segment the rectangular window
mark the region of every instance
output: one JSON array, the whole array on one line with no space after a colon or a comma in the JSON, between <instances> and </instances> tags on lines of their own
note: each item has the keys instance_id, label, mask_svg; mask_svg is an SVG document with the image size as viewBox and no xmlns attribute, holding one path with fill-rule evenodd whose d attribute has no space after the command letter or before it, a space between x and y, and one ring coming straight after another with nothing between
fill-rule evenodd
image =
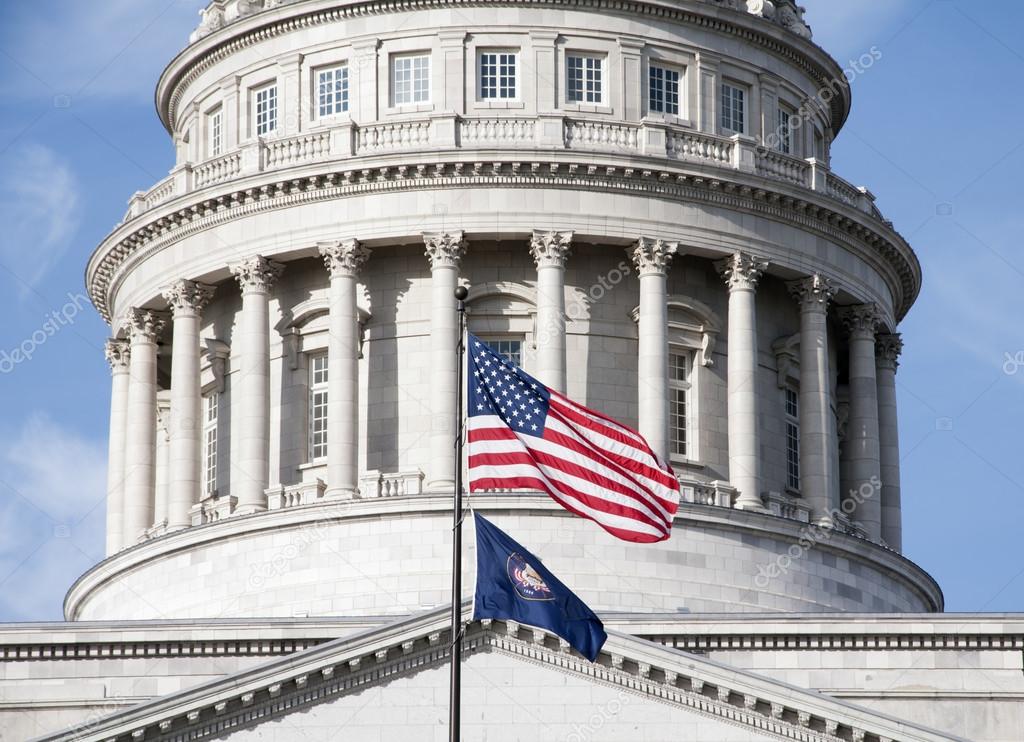
<instances>
[{"instance_id":1,"label":"rectangular window","mask_svg":"<svg viewBox=\"0 0 1024 742\"><path fill-rule=\"evenodd\" d=\"M328 359L325 353L309 357L309 457L310 461L317 461L325 459L327 455L328 415Z\"/></svg>"},{"instance_id":2,"label":"rectangular window","mask_svg":"<svg viewBox=\"0 0 1024 742\"><path fill-rule=\"evenodd\" d=\"M271 85L255 91L255 129L257 137L276 132L278 116L278 98L276 85Z\"/></svg>"},{"instance_id":3,"label":"rectangular window","mask_svg":"<svg viewBox=\"0 0 1024 742\"><path fill-rule=\"evenodd\" d=\"M686 457L688 453L689 435L688 436L690 381L690 354L677 353L673 352L669 356L669 398L670 454L674 457Z\"/></svg>"},{"instance_id":4,"label":"rectangular window","mask_svg":"<svg viewBox=\"0 0 1024 742\"><path fill-rule=\"evenodd\" d=\"M223 150L223 110L219 108L208 115L207 124L208 148L208 156L213 157L219 156Z\"/></svg>"},{"instance_id":5,"label":"rectangular window","mask_svg":"<svg viewBox=\"0 0 1024 742\"><path fill-rule=\"evenodd\" d=\"M349 77L347 64L321 70L317 73L318 87L318 117L327 117L347 112L349 108Z\"/></svg>"},{"instance_id":6,"label":"rectangular window","mask_svg":"<svg viewBox=\"0 0 1024 742\"><path fill-rule=\"evenodd\" d=\"M206 496L215 496L217 492L218 446L219 392L213 392L203 397L203 460L204 464L203 479L203 490Z\"/></svg>"},{"instance_id":7,"label":"rectangular window","mask_svg":"<svg viewBox=\"0 0 1024 742\"><path fill-rule=\"evenodd\" d=\"M785 420L786 442L787 487L796 490L800 488L800 458L799 395L795 390L787 388L785 392Z\"/></svg>"},{"instance_id":8,"label":"rectangular window","mask_svg":"<svg viewBox=\"0 0 1024 742\"><path fill-rule=\"evenodd\" d=\"M511 100L517 98L517 54L513 52L481 52L479 58L480 99L485 100Z\"/></svg>"},{"instance_id":9,"label":"rectangular window","mask_svg":"<svg viewBox=\"0 0 1024 742\"><path fill-rule=\"evenodd\" d=\"M790 112L780 107L778 110L777 127L778 147L779 151L785 154L792 154L792 131L790 127L791 117Z\"/></svg>"},{"instance_id":10,"label":"rectangular window","mask_svg":"<svg viewBox=\"0 0 1024 742\"><path fill-rule=\"evenodd\" d=\"M522 356L522 341L517 339L500 338L496 339L486 339L482 338L483 342L494 352L504 357L509 361L517 366L521 366Z\"/></svg>"},{"instance_id":11,"label":"rectangular window","mask_svg":"<svg viewBox=\"0 0 1024 742\"><path fill-rule=\"evenodd\" d=\"M571 103L595 103L599 104L603 102L603 57L574 54L569 54L567 58L567 100Z\"/></svg>"},{"instance_id":12,"label":"rectangular window","mask_svg":"<svg viewBox=\"0 0 1024 742\"><path fill-rule=\"evenodd\" d=\"M679 103L680 71L663 67L652 64L649 69L649 109L653 112L678 115L680 110Z\"/></svg>"},{"instance_id":13,"label":"rectangular window","mask_svg":"<svg viewBox=\"0 0 1024 742\"><path fill-rule=\"evenodd\" d=\"M724 82L721 87L721 129L735 133L745 133L745 105L746 89Z\"/></svg>"},{"instance_id":14,"label":"rectangular window","mask_svg":"<svg viewBox=\"0 0 1024 742\"><path fill-rule=\"evenodd\" d=\"M394 57L392 65L392 79L393 105L398 106L429 102L430 96L430 58L426 55Z\"/></svg>"}]
</instances>

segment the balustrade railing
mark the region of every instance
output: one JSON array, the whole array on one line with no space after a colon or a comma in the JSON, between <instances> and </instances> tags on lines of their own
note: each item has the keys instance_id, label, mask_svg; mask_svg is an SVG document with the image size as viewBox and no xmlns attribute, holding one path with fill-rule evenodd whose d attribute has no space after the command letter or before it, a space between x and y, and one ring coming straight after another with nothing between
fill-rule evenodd
<instances>
[{"instance_id":1,"label":"balustrade railing","mask_svg":"<svg viewBox=\"0 0 1024 742\"><path fill-rule=\"evenodd\" d=\"M349 122L340 126L274 139L259 139L231 152L194 165L181 165L147 192L135 194L130 202L125 221L191 191L263 171L282 169L302 164L336 160L401 150L429 149L437 146L460 147L528 148L535 143L572 150L616 152L666 158L691 163L756 172L761 176L822 192L836 200L880 218L871 196L830 172L821 164L753 146L753 140L722 137L669 125L636 124L581 118L555 118L554 132L541 135L541 118L491 116L479 117L455 117L455 129L436 129L436 121L421 119L357 125ZM557 140L560 126L562 141Z\"/></svg>"}]
</instances>

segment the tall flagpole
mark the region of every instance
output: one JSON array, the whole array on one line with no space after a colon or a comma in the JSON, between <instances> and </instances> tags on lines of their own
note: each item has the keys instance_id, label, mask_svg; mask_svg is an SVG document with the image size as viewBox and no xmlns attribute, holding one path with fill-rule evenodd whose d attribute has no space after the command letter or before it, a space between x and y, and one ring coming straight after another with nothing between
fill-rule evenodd
<instances>
[{"instance_id":1,"label":"tall flagpole","mask_svg":"<svg viewBox=\"0 0 1024 742\"><path fill-rule=\"evenodd\" d=\"M461 577L462 535L462 500L463 414L463 381L465 357L465 300L468 295L467 288L460 286L455 289L454 295L457 301L459 334L457 346L457 396L455 430L455 445L456 449L454 482L452 595L451 616L451 637L450 731L449 742L459 742L461 738L460 718L461 714L461 658L462 654L461 605L462 581Z\"/></svg>"}]
</instances>

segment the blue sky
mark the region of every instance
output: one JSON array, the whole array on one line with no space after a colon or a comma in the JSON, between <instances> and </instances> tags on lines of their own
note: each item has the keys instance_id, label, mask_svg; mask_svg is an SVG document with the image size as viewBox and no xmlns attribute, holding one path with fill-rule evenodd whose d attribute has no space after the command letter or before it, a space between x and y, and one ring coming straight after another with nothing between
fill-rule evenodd
<instances>
[{"instance_id":1,"label":"blue sky","mask_svg":"<svg viewBox=\"0 0 1024 742\"><path fill-rule=\"evenodd\" d=\"M1009 0L888 0L884 3L803 0L817 42L844 63L876 47L882 58L854 82L854 112L834 148L834 168L846 179L872 188L882 209L915 248L925 268L924 292L901 328L907 346L899 376L906 554L935 575L945 592L949 611L1018 611L1024 609L1024 569L1020 534L1024 513L1024 330L1021 325L1024 290L1024 211L1018 207L1016 169L1024 165L1023 100L1014 93L1024 68L1024 43L1015 31L1024 25L1024 7ZM0 360L0 621L60 619L63 595L73 579L102 557L109 372L101 351L108 329L82 298L84 263L93 248L122 216L129 196L163 178L172 162L172 148L153 111L152 91L162 66L180 49L197 19L197 0L105 0L101 3L39 0L0 5ZM4 357L28 340L32 359L12 365Z\"/></svg>"}]
</instances>

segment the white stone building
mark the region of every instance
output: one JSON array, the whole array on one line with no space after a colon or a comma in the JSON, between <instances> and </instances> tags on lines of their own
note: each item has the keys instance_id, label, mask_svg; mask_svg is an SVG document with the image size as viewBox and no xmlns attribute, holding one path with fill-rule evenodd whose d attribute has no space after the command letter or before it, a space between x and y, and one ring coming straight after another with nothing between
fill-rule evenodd
<instances>
[{"instance_id":1,"label":"white stone building","mask_svg":"<svg viewBox=\"0 0 1024 742\"><path fill-rule=\"evenodd\" d=\"M430 0L212 0L189 44L168 66L157 87L157 110L177 149L170 177L132 198L125 219L91 256L86 277L92 300L113 329L106 353L112 367L107 557L70 587L65 623L0 626L0 738L70 740L447 740L447 649L456 394L456 285L468 287L469 328L553 388L638 428L677 471L685 495L671 540L651 547L619 542L535 492L475 493L471 503L532 550L606 620L612 637L594 666L549 635L511 622L470 623L465 642L465 740L987 740L1024 740L1024 620L1021 616L944 615L939 585L902 553L895 373L902 342L896 328L921 289L920 263L870 195L831 172L828 153L852 102L844 70L817 45L793 0ZM470 531L465 558L470 592L474 556Z\"/></svg>"}]
</instances>

